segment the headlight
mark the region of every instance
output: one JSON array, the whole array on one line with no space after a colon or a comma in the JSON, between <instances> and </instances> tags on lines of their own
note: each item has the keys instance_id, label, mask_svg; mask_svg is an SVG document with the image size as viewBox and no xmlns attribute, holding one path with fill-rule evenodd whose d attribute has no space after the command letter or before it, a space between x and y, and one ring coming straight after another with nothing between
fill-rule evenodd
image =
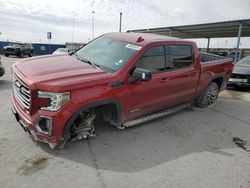
<instances>
[{"instance_id":1,"label":"headlight","mask_svg":"<svg viewBox=\"0 0 250 188\"><path fill-rule=\"evenodd\" d=\"M46 98L49 99L49 105L47 106L41 107L42 110L55 111L59 110L59 109L67 103L70 99L70 93L68 92L60 93L46 92L42 91L38 91L38 97L42 98Z\"/></svg>"}]
</instances>

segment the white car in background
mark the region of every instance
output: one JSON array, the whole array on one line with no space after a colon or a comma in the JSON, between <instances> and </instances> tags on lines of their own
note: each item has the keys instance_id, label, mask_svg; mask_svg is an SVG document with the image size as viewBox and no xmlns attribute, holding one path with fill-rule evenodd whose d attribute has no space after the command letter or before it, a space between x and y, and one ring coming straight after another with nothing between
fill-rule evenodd
<instances>
[{"instance_id":1,"label":"white car in background","mask_svg":"<svg viewBox=\"0 0 250 188\"><path fill-rule=\"evenodd\" d=\"M70 53L68 52L70 52L68 48L59 48L55 50L52 54L55 55L65 55Z\"/></svg>"}]
</instances>

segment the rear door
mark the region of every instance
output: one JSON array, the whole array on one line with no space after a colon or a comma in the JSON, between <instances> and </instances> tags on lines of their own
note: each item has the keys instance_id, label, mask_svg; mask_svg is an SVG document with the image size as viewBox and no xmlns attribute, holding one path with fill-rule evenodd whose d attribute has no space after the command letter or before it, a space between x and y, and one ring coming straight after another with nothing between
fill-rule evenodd
<instances>
[{"instance_id":1,"label":"rear door","mask_svg":"<svg viewBox=\"0 0 250 188\"><path fill-rule=\"evenodd\" d=\"M127 100L127 117L131 119L165 108L188 102L192 100L195 94L200 72L200 65L195 64L193 49L191 45L180 45L182 44L174 45L162 45L153 47L146 51L138 60L135 64L135 68L141 68L149 70L152 72L152 80L148 81L139 81L134 84L130 84L130 94Z\"/></svg>"},{"instance_id":2,"label":"rear door","mask_svg":"<svg viewBox=\"0 0 250 188\"><path fill-rule=\"evenodd\" d=\"M169 44L165 46L166 61L167 75L167 83L169 90L168 94L168 98L170 101L170 106L188 102L192 100L195 95L200 73L200 64L195 63L194 52L192 45L182 44Z\"/></svg>"}]
</instances>

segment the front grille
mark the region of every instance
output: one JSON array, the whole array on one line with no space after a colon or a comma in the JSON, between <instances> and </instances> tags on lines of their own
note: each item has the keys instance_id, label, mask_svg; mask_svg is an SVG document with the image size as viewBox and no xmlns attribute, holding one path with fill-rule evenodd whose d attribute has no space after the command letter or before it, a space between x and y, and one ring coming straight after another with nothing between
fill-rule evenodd
<instances>
[{"instance_id":1,"label":"front grille","mask_svg":"<svg viewBox=\"0 0 250 188\"><path fill-rule=\"evenodd\" d=\"M15 52L15 49L9 48L7 48L6 51L11 52Z\"/></svg>"},{"instance_id":2,"label":"front grille","mask_svg":"<svg viewBox=\"0 0 250 188\"><path fill-rule=\"evenodd\" d=\"M232 73L234 74L231 74L230 78L236 78L243 79L247 79L249 84L250 82L250 75L236 74Z\"/></svg>"},{"instance_id":3,"label":"front grille","mask_svg":"<svg viewBox=\"0 0 250 188\"><path fill-rule=\"evenodd\" d=\"M14 95L15 97L21 105L22 105L27 109L29 110L30 108L31 100L30 91L29 87L20 80L17 76L13 74L12 76L13 86Z\"/></svg>"}]
</instances>

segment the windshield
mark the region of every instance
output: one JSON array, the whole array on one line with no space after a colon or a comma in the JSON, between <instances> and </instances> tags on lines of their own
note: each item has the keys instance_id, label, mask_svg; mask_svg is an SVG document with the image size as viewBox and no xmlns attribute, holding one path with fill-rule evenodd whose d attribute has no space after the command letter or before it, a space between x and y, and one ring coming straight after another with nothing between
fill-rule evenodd
<instances>
[{"instance_id":1,"label":"windshield","mask_svg":"<svg viewBox=\"0 0 250 188\"><path fill-rule=\"evenodd\" d=\"M110 72L115 72L119 70L124 64L126 64L130 57L134 55L137 51L141 49L141 47L136 45L131 44L110 38L111 37L102 36L93 41L82 48L75 53L76 57L82 60L86 60L94 64L99 67L104 69Z\"/></svg>"},{"instance_id":2,"label":"windshield","mask_svg":"<svg viewBox=\"0 0 250 188\"><path fill-rule=\"evenodd\" d=\"M237 64L240 65L249 65L250 67L250 56L246 57L240 60Z\"/></svg>"}]
</instances>

